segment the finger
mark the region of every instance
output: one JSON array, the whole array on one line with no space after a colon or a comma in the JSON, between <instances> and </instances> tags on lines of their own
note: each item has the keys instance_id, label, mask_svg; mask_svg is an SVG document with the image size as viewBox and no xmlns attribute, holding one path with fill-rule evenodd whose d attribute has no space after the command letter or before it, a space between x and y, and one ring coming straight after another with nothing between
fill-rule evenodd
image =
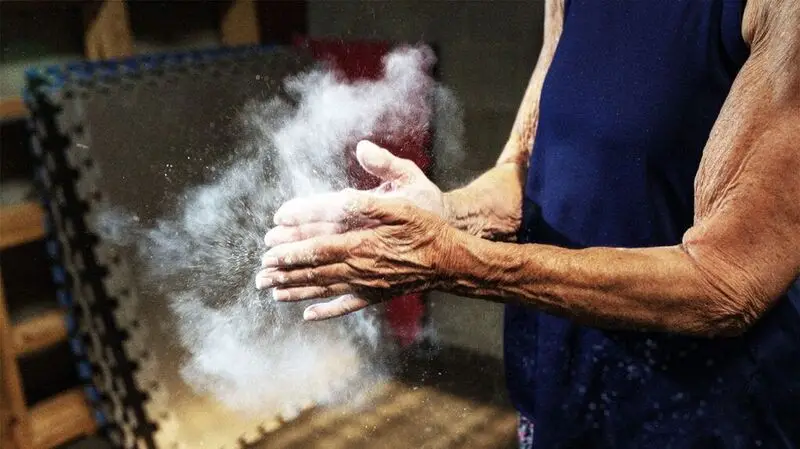
<instances>
[{"instance_id":1,"label":"finger","mask_svg":"<svg viewBox=\"0 0 800 449\"><path fill-rule=\"evenodd\" d=\"M360 310L370 305L370 302L363 298L348 294L327 302L313 305L305 309L303 316L304 320L309 321L317 321L337 317Z\"/></svg>"},{"instance_id":2,"label":"finger","mask_svg":"<svg viewBox=\"0 0 800 449\"><path fill-rule=\"evenodd\" d=\"M276 212L273 219L276 225L291 226L314 222L336 222L357 220L358 216L356 204L370 193L351 189L345 189L341 191L293 199L283 204Z\"/></svg>"},{"instance_id":3,"label":"finger","mask_svg":"<svg viewBox=\"0 0 800 449\"><path fill-rule=\"evenodd\" d=\"M320 236L340 234L347 231L349 227L343 222L319 222L315 223L311 223L294 226L278 226L267 232L264 238L264 242L268 247L272 247L281 244L298 241Z\"/></svg>"},{"instance_id":4,"label":"finger","mask_svg":"<svg viewBox=\"0 0 800 449\"><path fill-rule=\"evenodd\" d=\"M353 275L349 265L342 263L336 263L336 264L313 267L300 268L288 271L269 268L259 271L256 275L256 288L261 289L270 287L283 288L306 286L325 286L352 279Z\"/></svg>"},{"instance_id":5,"label":"finger","mask_svg":"<svg viewBox=\"0 0 800 449\"><path fill-rule=\"evenodd\" d=\"M314 299L327 298L352 293L354 292L353 286L343 283L325 286L294 287L290 288L277 288L272 291L273 300L283 302L293 302Z\"/></svg>"},{"instance_id":6,"label":"finger","mask_svg":"<svg viewBox=\"0 0 800 449\"><path fill-rule=\"evenodd\" d=\"M390 181L400 179L408 179L422 174L421 170L410 160L397 157L387 150L369 141L363 140L357 144L356 152L356 156L359 163L367 172L379 178L384 181Z\"/></svg>"},{"instance_id":7,"label":"finger","mask_svg":"<svg viewBox=\"0 0 800 449\"><path fill-rule=\"evenodd\" d=\"M276 246L267 251L262 258L262 268L287 268L307 266L318 266L342 261L347 257L351 250L358 246L363 240L365 236L364 231L343 234L317 237L297 242L288 243Z\"/></svg>"},{"instance_id":8,"label":"finger","mask_svg":"<svg viewBox=\"0 0 800 449\"><path fill-rule=\"evenodd\" d=\"M415 205L406 199L399 197L372 197L366 199L360 203L359 210L365 219L373 220L381 224L395 224L407 222L409 219L418 214L429 213Z\"/></svg>"}]
</instances>

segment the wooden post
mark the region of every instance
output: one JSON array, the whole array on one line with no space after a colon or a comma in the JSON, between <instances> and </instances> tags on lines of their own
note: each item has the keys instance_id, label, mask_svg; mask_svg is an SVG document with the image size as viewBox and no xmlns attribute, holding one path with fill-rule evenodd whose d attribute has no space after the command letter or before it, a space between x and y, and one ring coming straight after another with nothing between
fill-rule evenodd
<instances>
[{"instance_id":1,"label":"wooden post","mask_svg":"<svg viewBox=\"0 0 800 449\"><path fill-rule=\"evenodd\" d=\"M257 10L254 0L232 0L227 9L222 15L220 26L220 31L222 43L227 46L232 46L254 44L258 44L260 41Z\"/></svg>"},{"instance_id":2,"label":"wooden post","mask_svg":"<svg viewBox=\"0 0 800 449\"><path fill-rule=\"evenodd\" d=\"M85 36L85 54L90 59L95 60L129 56L133 54L133 37L131 32L130 21L126 2L122 0L104 0L89 12Z\"/></svg>"},{"instance_id":3,"label":"wooden post","mask_svg":"<svg viewBox=\"0 0 800 449\"><path fill-rule=\"evenodd\" d=\"M4 434L3 438L13 441L15 449L32 449L29 419L25 398L16 357L12 347L12 335L10 321L8 315L2 279L0 273L0 377L0 390L2 394L2 406L8 408L3 414L4 422L0 423L0 427L4 428L3 433L9 433L8 437Z\"/></svg>"}]
</instances>

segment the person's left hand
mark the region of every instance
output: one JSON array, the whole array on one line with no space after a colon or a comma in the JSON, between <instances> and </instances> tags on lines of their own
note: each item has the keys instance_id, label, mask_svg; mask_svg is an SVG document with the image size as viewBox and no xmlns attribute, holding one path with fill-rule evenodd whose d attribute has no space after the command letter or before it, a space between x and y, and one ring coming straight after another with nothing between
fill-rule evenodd
<instances>
[{"instance_id":1,"label":"person's left hand","mask_svg":"<svg viewBox=\"0 0 800 449\"><path fill-rule=\"evenodd\" d=\"M306 240L278 245L267 251L262 261L262 269L256 276L256 288L274 288L273 297L279 301L297 301L316 298L339 297L328 302L312 305L304 311L304 320L319 320L339 316L359 310L371 304L402 294L433 289L443 278L442 265L447 262L455 231L443 219L404 200L365 197L347 210L353 220L375 220L379 225L371 228L334 235L315 237Z\"/></svg>"}]
</instances>

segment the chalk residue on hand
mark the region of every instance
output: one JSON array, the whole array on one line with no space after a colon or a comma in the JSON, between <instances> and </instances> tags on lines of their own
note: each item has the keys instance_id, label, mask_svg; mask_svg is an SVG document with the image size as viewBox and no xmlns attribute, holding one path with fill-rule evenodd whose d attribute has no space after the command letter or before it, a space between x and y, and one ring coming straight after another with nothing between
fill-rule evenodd
<instances>
[{"instance_id":1,"label":"chalk residue on hand","mask_svg":"<svg viewBox=\"0 0 800 449\"><path fill-rule=\"evenodd\" d=\"M329 70L319 69L285 81L289 98L275 98L265 103L249 105L244 115L246 141L226 166L217 168L215 181L189 190L173 216L163 217L153 229L142 229L138 223L124 220L119 210L100 218L99 227L107 239L138 249L139 285L159 285L159 292L169 303L181 343L189 354L181 370L184 380L197 392L210 394L234 409L273 413L311 402L322 403L350 398L387 372L385 362L391 355L373 310L359 312L337 320L311 324L302 322L302 310L307 304L275 303L268 291L258 292L252 282L265 249L262 238L271 225L273 212L290 198L342 189L348 185L345 155L359 140L373 136L396 136L427 132L434 111L445 112L452 117L437 120L436 141L449 156L455 156L462 129L453 97L440 89L426 72L433 59L427 49L404 49L391 53L385 60L385 75L379 80L348 83ZM439 103L434 109L429 100L435 97Z\"/></svg>"}]
</instances>

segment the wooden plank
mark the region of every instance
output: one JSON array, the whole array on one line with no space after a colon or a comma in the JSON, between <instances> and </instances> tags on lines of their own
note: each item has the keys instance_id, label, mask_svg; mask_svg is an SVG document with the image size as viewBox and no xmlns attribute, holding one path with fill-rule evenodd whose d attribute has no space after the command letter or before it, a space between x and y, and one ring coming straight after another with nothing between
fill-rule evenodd
<instances>
[{"instance_id":1,"label":"wooden plank","mask_svg":"<svg viewBox=\"0 0 800 449\"><path fill-rule=\"evenodd\" d=\"M32 202L0 207L0 250L14 246L38 240L45 236L44 219L44 212L42 208L38 203Z\"/></svg>"},{"instance_id":2,"label":"wooden plank","mask_svg":"<svg viewBox=\"0 0 800 449\"><path fill-rule=\"evenodd\" d=\"M11 120L16 120L25 118L29 114L22 98L7 98L0 100L0 121Z\"/></svg>"},{"instance_id":3,"label":"wooden plank","mask_svg":"<svg viewBox=\"0 0 800 449\"><path fill-rule=\"evenodd\" d=\"M16 449L33 449L31 445L31 436L25 397L15 354L11 346L11 326L9 320L1 274L0 275L0 392L5 409L3 415L3 421L0 425L4 428L3 433L11 434L7 439L14 441Z\"/></svg>"},{"instance_id":4,"label":"wooden plank","mask_svg":"<svg viewBox=\"0 0 800 449\"><path fill-rule=\"evenodd\" d=\"M88 59L96 60L129 56L133 54L133 38L127 5L124 0L106 0L96 4L90 4L91 9L88 13L88 22L85 35L85 53Z\"/></svg>"},{"instance_id":5,"label":"wooden plank","mask_svg":"<svg viewBox=\"0 0 800 449\"><path fill-rule=\"evenodd\" d=\"M222 16L220 26L221 39L224 45L231 46L259 44L260 38L257 9L254 0L232 0Z\"/></svg>"},{"instance_id":6,"label":"wooden plank","mask_svg":"<svg viewBox=\"0 0 800 449\"><path fill-rule=\"evenodd\" d=\"M33 446L36 449L50 449L80 437L94 434L97 428L90 409L81 390L73 389L59 394L36 405L31 409L30 416Z\"/></svg>"},{"instance_id":7,"label":"wooden plank","mask_svg":"<svg viewBox=\"0 0 800 449\"><path fill-rule=\"evenodd\" d=\"M27 354L41 350L67 339L67 330L64 311L58 310L49 310L12 326L12 337L14 350L18 357Z\"/></svg>"}]
</instances>

